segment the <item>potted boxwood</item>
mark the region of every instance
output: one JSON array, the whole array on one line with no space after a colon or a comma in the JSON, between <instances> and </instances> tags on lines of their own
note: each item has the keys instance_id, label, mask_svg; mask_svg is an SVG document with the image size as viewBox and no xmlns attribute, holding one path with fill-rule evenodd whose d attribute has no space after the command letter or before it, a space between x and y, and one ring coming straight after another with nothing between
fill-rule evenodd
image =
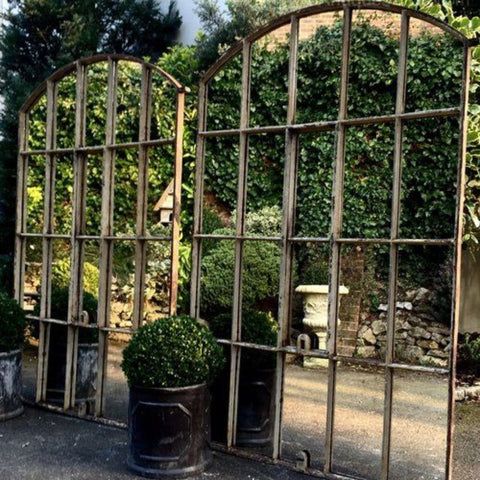
<instances>
[{"instance_id":1,"label":"potted boxwood","mask_svg":"<svg viewBox=\"0 0 480 480\"><path fill-rule=\"evenodd\" d=\"M122 368L127 378L130 389L128 417L128 467L136 473L153 478L180 478L200 474L211 463L210 438L210 396L207 384L213 380L224 364L223 352L208 328L188 316L174 316L143 325L134 335L123 353Z\"/></svg>"},{"instance_id":2,"label":"potted boxwood","mask_svg":"<svg viewBox=\"0 0 480 480\"><path fill-rule=\"evenodd\" d=\"M25 319L25 314L16 301L3 292L0 292L0 422L20 415L23 411L23 407L21 397L22 386L21 365L21 349L24 339L24 332L26 324Z\"/></svg>"},{"instance_id":3,"label":"potted boxwood","mask_svg":"<svg viewBox=\"0 0 480 480\"><path fill-rule=\"evenodd\" d=\"M273 433L273 416L275 405L274 387L276 360L276 353L243 348L241 356L241 363L239 383L239 396L237 412L237 425L236 444L240 446L257 447L265 447L270 445ZM259 311L244 311L242 321L242 341L269 346L275 346L277 342L278 324L270 313ZM216 412L212 420L212 438L216 441L225 442L227 428L229 383L230 369L226 367L212 387L212 410ZM221 314L214 318L210 323L213 333L219 338L231 338L231 314Z\"/></svg>"},{"instance_id":4,"label":"potted boxwood","mask_svg":"<svg viewBox=\"0 0 480 480\"><path fill-rule=\"evenodd\" d=\"M95 398L97 375L98 343L98 330L89 328L81 328L79 333L77 355L76 396L76 405L87 405L92 403ZM49 356L47 382L47 398L51 401L62 401L64 396L66 369L67 334L66 326L51 323L50 329ZM51 317L58 320L67 320L69 301L69 287L53 285L51 296ZM87 313L89 323L95 323L98 303L94 295L88 292L83 293L83 310ZM34 309L35 315L39 316L39 305L37 304Z\"/></svg>"}]
</instances>

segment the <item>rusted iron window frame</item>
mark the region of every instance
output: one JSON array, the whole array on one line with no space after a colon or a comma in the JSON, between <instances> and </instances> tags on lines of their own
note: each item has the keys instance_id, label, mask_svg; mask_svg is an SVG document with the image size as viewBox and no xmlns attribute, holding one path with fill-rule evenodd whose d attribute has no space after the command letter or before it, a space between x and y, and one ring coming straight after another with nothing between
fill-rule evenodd
<instances>
[{"instance_id":1,"label":"rusted iron window frame","mask_svg":"<svg viewBox=\"0 0 480 480\"><path fill-rule=\"evenodd\" d=\"M17 174L17 212L14 278L14 296L23 307L24 301L25 255L28 238L42 239L42 285L39 316L28 316L39 323L39 346L36 387L36 403L56 410L75 411L75 387L78 334L80 328L93 328L99 332L97 392L95 402L95 417L102 417L105 412L104 402L108 339L109 332L131 334L142 324L147 256L146 249L149 242L170 242L169 302L168 309L170 314L176 313L178 283L181 191L183 159L183 129L185 96L187 89L168 73L152 64L131 56L116 54L102 54L81 59L58 70L35 90L21 108L19 115L19 148ZM164 236L147 235L146 225L148 190L149 148L166 145L173 146L173 158L174 196L171 234ZM110 327L110 304L113 244L123 240L135 242L135 283L132 329ZM136 204L136 230L134 235L115 235L113 226L115 152L124 149L137 149L139 173ZM139 141L117 144L115 140L117 110L118 62L136 63L141 69ZM86 146L86 123L87 71L90 65L108 63L107 112L104 145ZM48 403L46 395L50 324L64 325L67 329L67 342L65 392L62 410ZM71 276L68 314L67 321L51 318L50 305L53 253L53 240L69 240L71 249ZM73 154L74 176L72 226L70 235L54 233L53 228L55 189L55 159ZM85 325L82 313L83 270L85 242L89 240L99 241L100 251L100 269L98 319L95 325ZM27 232L27 183L29 158L34 155L45 156L46 172L43 232L39 233ZM73 148L56 148L56 118L58 98L58 82L74 72L76 76L75 111L75 143ZM158 74L175 93L173 137L169 138L150 139L152 109L152 76ZM86 223L87 155L103 153L101 230L99 235L86 235ZM45 93L47 97L46 141L45 150L28 150L28 128L30 112Z\"/></svg>"},{"instance_id":2,"label":"rusted iron window frame","mask_svg":"<svg viewBox=\"0 0 480 480\"><path fill-rule=\"evenodd\" d=\"M205 74L200 82L199 93L194 232L190 314L200 319L202 243L204 239L233 240L236 254L231 339L218 341L231 349L230 389L227 444L216 446L238 455L278 463L325 478L339 479L346 478L333 472L332 460L335 406L336 367L339 360L346 359L337 355L337 324L339 301L340 250L342 245L382 244L390 247L387 329L387 351L385 361L347 357L348 361L355 364L382 367L385 371L384 421L381 462L381 480L389 480L393 388L394 372L398 370L449 375L448 426L446 456L446 479L450 480L452 473L452 440L453 432L455 373L459 314L466 151L467 114L470 73L471 50L477 43L446 24L428 15L410 9L379 2L352 1L309 7L281 17L242 40L225 53ZM399 247L408 245L429 246L451 246L454 250L454 268L450 365L449 369L397 363L394 358L395 314ZM403 129L409 120L458 117L460 125L455 231L453 239L423 239L399 238L401 175L403 152ZM391 238L342 238L344 168L345 162L345 131L348 126L393 124L395 133L392 188ZM394 114L360 118L347 118L352 15L354 11L376 10L397 14L401 17L397 96ZM328 359L327 419L325 444L326 458L323 471L313 470L307 465L296 465L281 458L282 438L282 415L285 356L294 353ZM297 65L300 19L328 12L343 12L343 35L339 114L336 120L299 124L295 123L297 92ZM460 107L410 112L405 112L409 31L410 19L417 19L439 28L462 43L464 52ZM288 334L291 289L293 245L302 241L331 245L328 351L301 351L289 345ZM332 201L332 221L330 237L301 238L294 235L295 195L298 161L298 137L299 133L335 131L337 142ZM277 347L270 347L241 341L242 256L244 243L251 240L278 242L282 248L279 300L279 332ZM271 457L263 457L235 447L237 409L239 390L240 359L242 347L277 353L277 364L275 388L276 402L273 453ZM246 173L248 166L248 141L251 135L286 134L282 232L280 237L249 237L245 235ZM255 42L275 30L290 25L290 58L288 80L288 104L286 125L249 126L252 50ZM240 145L236 233L232 235L203 234L202 227L206 140L221 137L239 138ZM212 130L207 129L208 88L211 80L232 59L239 55L243 57L240 117L239 128Z\"/></svg>"}]
</instances>

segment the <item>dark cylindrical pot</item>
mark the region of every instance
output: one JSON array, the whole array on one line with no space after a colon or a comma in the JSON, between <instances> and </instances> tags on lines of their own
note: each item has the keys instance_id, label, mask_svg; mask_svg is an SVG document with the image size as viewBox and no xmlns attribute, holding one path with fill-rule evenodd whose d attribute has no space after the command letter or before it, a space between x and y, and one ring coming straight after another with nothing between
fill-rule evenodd
<instances>
[{"instance_id":1,"label":"dark cylindrical pot","mask_svg":"<svg viewBox=\"0 0 480 480\"><path fill-rule=\"evenodd\" d=\"M273 433L275 369L268 369L254 370L250 368L242 368L240 372L238 409L237 416L237 431L236 442L237 446L256 447L264 447L271 444ZM229 395L229 370L225 368L212 387L212 440L222 443L226 442Z\"/></svg>"},{"instance_id":2,"label":"dark cylindrical pot","mask_svg":"<svg viewBox=\"0 0 480 480\"><path fill-rule=\"evenodd\" d=\"M128 444L128 467L138 474L151 478L183 478L200 474L210 464L212 457L210 446L210 395L206 384L180 388L154 388L130 387L128 423L129 427Z\"/></svg>"},{"instance_id":3,"label":"dark cylindrical pot","mask_svg":"<svg viewBox=\"0 0 480 480\"><path fill-rule=\"evenodd\" d=\"M239 389L239 396L236 443L238 446L261 447L267 446L271 443L273 434L274 400L275 369L252 370L248 369L244 369L240 374Z\"/></svg>"},{"instance_id":4,"label":"dark cylindrical pot","mask_svg":"<svg viewBox=\"0 0 480 480\"><path fill-rule=\"evenodd\" d=\"M67 331L65 327L56 325L51 325L50 334L48 371L47 382L47 400L63 402L65 390L66 364L67 340ZM95 398L97 377L98 343L78 343L76 371L76 403L93 402Z\"/></svg>"},{"instance_id":5,"label":"dark cylindrical pot","mask_svg":"<svg viewBox=\"0 0 480 480\"><path fill-rule=\"evenodd\" d=\"M9 352L0 353L0 422L17 416L23 413L23 406L21 398L22 385L21 364L21 350L17 350Z\"/></svg>"}]
</instances>

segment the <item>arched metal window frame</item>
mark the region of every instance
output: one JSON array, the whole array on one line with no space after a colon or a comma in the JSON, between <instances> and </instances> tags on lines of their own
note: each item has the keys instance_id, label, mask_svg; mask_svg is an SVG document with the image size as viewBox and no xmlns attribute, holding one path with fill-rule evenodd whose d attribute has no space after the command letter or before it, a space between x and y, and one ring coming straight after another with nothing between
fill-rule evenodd
<instances>
[{"instance_id":1,"label":"arched metal window frame","mask_svg":"<svg viewBox=\"0 0 480 480\"><path fill-rule=\"evenodd\" d=\"M39 317L29 317L40 324L36 388L36 403L55 409L59 407L48 403L46 393L49 350L49 332L51 324L65 325L67 332L66 377L63 411L75 411L75 387L78 334L80 328L87 328L82 312L84 245L86 241L94 240L100 243L100 273L97 324L92 327L98 329L99 338L98 357L98 372L94 416L101 417L105 414L104 396L109 332L131 334L141 325L143 317L147 243L153 241L170 242L171 246L169 313L176 313L178 286L181 192L183 156L183 131L185 96L188 90L171 75L157 66L133 56L118 54L100 54L79 59L57 70L33 91L20 109L19 118L17 177L17 199L14 276L14 296L22 306L24 301L25 264L27 239L37 238L42 240L42 267L40 309ZM148 204L148 148L171 145L174 151L173 164L174 189L173 214L171 234L163 237L147 235L146 220ZM113 245L118 239L135 242L135 281L132 329L110 327L110 295L112 276ZM115 152L124 149L138 149L138 182L136 206L136 230L134 236L114 235L113 226ZM139 136L137 142L115 143L116 130L118 69L119 62L137 63L141 69ZM86 128L87 70L91 65L107 62L108 70L105 141L102 145L86 146ZM52 281L53 243L55 239L71 240L71 274L68 317L67 321L51 318L50 303ZM73 155L73 217L71 235L56 234L53 230L56 158L64 155ZM152 77L158 74L175 94L175 116L173 137L168 138L150 139L152 111ZM29 156L45 156L45 177L43 230L40 234L27 232L27 185ZM56 148L56 122L59 81L74 73L76 80L75 109L75 140L73 148ZM87 174L87 156L93 154L103 154L102 198L100 235L87 235L85 229ZM43 96L46 96L46 147L41 150L30 150L28 144L29 115Z\"/></svg>"},{"instance_id":2,"label":"arched metal window frame","mask_svg":"<svg viewBox=\"0 0 480 480\"><path fill-rule=\"evenodd\" d=\"M385 399L381 480L389 479L392 419L393 379L396 370L449 374L448 424L446 462L446 479L452 478L452 453L455 399L455 376L459 317L463 222L467 136L467 118L472 48L478 44L477 40L468 38L447 24L429 15L411 9L380 2L348 1L308 7L282 16L238 42L207 70L200 82L199 91L195 208L190 314L200 319L202 243L204 239L230 240L235 242L235 269L231 340L220 342L230 346L231 358L227 450L245 456L251 456L248 452L235 447L237 406L239 393L240 353L243 347L277 352L275 422L272 461L292 465L281 458L283 385L284 381L285 358L288 353L298 353L295 348L289 346L288 331L291 291L293 247L295 242L312 241L331 245L329 308L329 332L328 351L315 355L328 360L328 394L325 451L325 464L323 472L310 470L308 462L302 465L305 471L329 478L344 478L334 474L332 469L336 367L340 358L337 354L337 323L339 304L340 249L342 244L384 243L390 247L390 265L388 291L387 348L385 361L349 359L357 363L374 364L385 369ZM282 249L278 316L280 329L276 348L250 344L241 341L241 324L242 256L244 242L253 239L245 235L245 220L249 137L262 134L286 134L282 230L281 237L252 238L280 242ZM450 365L449 370L396 363L394 358L395 338L395 309L398 269L398 252L401 245L425 245L454 246L454 267ZM456 212L454 237L450 239L411 239L399 238L400 208L403 132L405 122L418 119L456 117L460 121ZM347 127L380 124L394 124L395 136L392 197L391 234L387 239L342 238L341 231L343 212L343 184L345 157L345 132ZM351 31L353 11L381 11L400 15L401 20L400 43L395 114L374 117L349 118L347 114ZM334 120L299 124L295 122L297 102L297 70L300 20L311 16L331 12L343 12L343 37L338 118ZM409 28L411 19L416 19L439 28L463 44L463 73L460 107L425 111L405 112ZM332 200L332 219L330 236L325 238L296 238L293 227L295 211L295 183L297 164L298 136L303 132L336 131L336 152ZM290 26L287 121L285 125L249 126L252 55L252 48L255 42L283 26ZM235 235L219 235L205 234L202 230L203 200L205 165L205 149L207 138L239 137L239 162L237 196L237 219ZM209 82L236 56L243 57L240 116L239 129L207 130L208 90Z\"/></svg>"}]
</instances>

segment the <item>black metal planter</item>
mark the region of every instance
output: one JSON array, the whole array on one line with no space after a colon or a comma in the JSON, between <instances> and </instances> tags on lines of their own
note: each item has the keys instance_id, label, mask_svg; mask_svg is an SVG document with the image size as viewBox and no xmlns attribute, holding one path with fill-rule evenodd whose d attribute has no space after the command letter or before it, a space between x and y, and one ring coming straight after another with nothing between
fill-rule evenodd
<instances>
[{"instance_id":1,"label":"black metal planter","mask_svg":"<svg viewBox=\"0 0 480 480\"><path fill-rule=\"evenodd\" d=\"M183 478L200 474L211 463L212 457L210 446L210 395L206 384L189 387L177 388L152 388L130 387L128 426L128 467L138 474L151 478Z\"/></svg>"},{"instance_id":2,"label":"black metal planter","mask_svg":"<svg viewBox=\"0 0 480 480\"><path fill-rule=\"evenodd\" d=\"M65 328L52 325L51 333L47 385L47 399L54 402L63 402L65 390L66 366L67 336ZM92 403L95 399L97 377L98 351L98 343L84 343L82 342L78 344L76 370L76 393L75 400L76 404L81 404Z\"/></svg>"},{"instance_id":3,"label":"black metal planter","mask_svg":"<svg viewBox=\"0 0 480 480\"><path fill-rule=\"evenodd\" d=\"M275 369L266 369L256 370L244 368L240 373L236 444L238 446L263 448L271 444L273 432L274 391ZM225 369L215 383L212 389L212 439L221 443L225 443L226 439L228 408L229 372Z\"/></svg>"},{"instance_id":4,"label":"black metal planter","mask_svg":"<svg viewBox=\"0 0 480 480\"><path fill-rule=\"evenodd\" d=\"M4 421L23 414L23 406L21 398L22 385L21 364L21 350L16 350L10 352L0 353L0 421Z\"/></svg>"}]
</instances>

